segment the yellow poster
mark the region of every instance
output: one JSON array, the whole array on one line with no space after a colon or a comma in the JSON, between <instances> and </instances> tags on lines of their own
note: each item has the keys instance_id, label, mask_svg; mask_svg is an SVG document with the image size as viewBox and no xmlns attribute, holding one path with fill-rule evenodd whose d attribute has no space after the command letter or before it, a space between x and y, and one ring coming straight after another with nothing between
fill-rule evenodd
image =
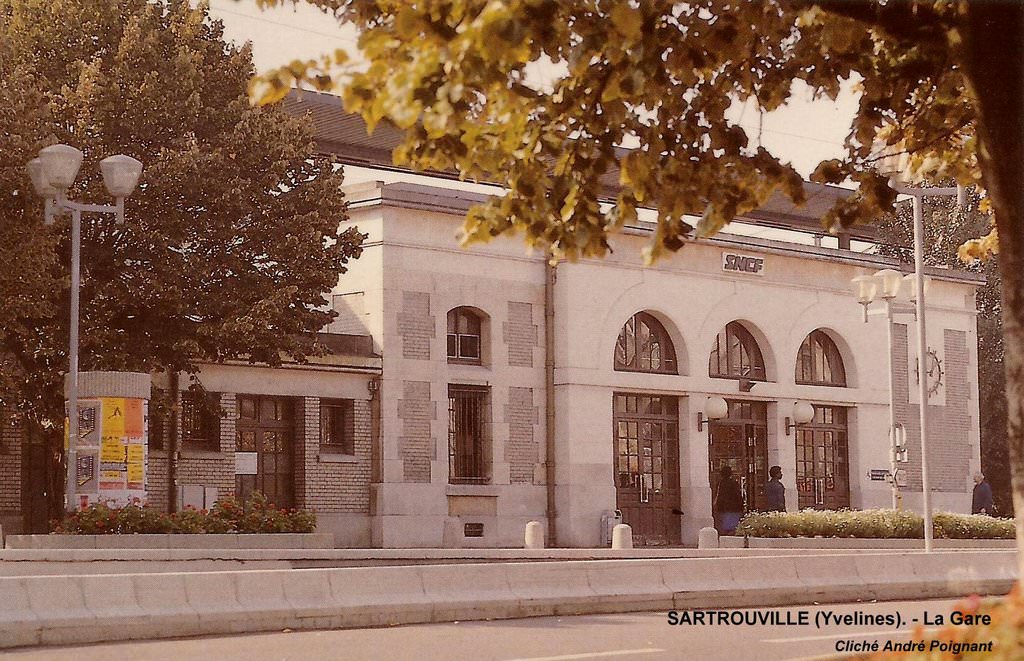
<instances>
[{"instance_id":1,"label":"yellow poster","mask_svg":"<svg viewBox=\"0 0 1024 661\"><path fill-rule=\"evenodd\" d=\"M142 465L144 461L145 449L143 445L138 443L129 443L127 446L127 460L130 465L136 463Z\"/></svg>"},{"instance_id":2,"label":"yellow poster","mask_svg":"<svg viewBox=\"0 0 1024 661\"><path fill-rule=\"evenodd\" d=\"M122 437L118 436L108 436L104 434L101 447L101 462L117 462L121 463L125 462L125 445Z\"/></svg>"},{"instance_id":3,"label":"yellow poster","mask_svg":"<svg viewBox=\"0 0 1024 661\"><path fill-rule=\"evenodd\" d=\"M102 398L103 405L102 410L103 423L102 424L102 433L103 437L115 437L120 438L125 436L126 428L126 398Z\"/></svg>"},{"instance_id":4,"label":"yellow poster","mask_svg":"<svg viewBox=\"0 0 1024 661\"><path fill-rule=\"evenodd\" d=\"M144 467L142 463L129 463L127 467L127 481L130 483L142 483L144 479Z\"/></svg>"}]
</instances>

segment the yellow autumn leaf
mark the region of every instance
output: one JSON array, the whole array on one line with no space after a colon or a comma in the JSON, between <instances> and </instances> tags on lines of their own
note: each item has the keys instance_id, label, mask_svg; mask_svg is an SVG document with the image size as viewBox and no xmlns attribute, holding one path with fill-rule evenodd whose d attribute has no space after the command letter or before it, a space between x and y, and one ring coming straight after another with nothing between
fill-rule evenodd
<instances>
[{"instance_id":1,"label":"yellow autumn leaf","mask_svg":"<svg viewBox=\"0 0 1024 661\"><path fill-rule=\"evenodd\" d=\"M637 40L642 36L643 17L639 9L635 9L625 2L620 2L615 4L610 13L610 19L613 25L620 34L630 39Z\"/></svg>"}]
</instances>

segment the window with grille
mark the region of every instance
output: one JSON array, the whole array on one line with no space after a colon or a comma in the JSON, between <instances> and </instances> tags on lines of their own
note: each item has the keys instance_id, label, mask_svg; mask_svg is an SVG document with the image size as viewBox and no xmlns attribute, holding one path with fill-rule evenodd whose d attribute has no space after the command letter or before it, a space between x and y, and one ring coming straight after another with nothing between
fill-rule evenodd
<instances>
[{"instance_id":1,"label":"window with grille","mask_svg":"<svg viewBox=\"0 0 1024 661\"><path fill-rule=\"evenodd\" d=\"M191 390L181 392L181 424L182 444L184 449L220 451L220 393L211 393Z\"/></svg>"},{"instance_id":2,"label":"window with grille","mask_svg":"<svg viewBox=\"0 0 1024 661\"><path fill-rule=\"evenodd\" d=\"M738 322L730 322L717 336L709 359L709 376L716 378L735 378L756 381L766 381L765 365L761 351L755 339L747 329Z\"/></svg>"},{"instance_id":3,"label":"window with grille","mask_svg":"<svg viewBox=\"0 0 1024 661\"><path fill-rule=\"evenodd\" d=\"M460 307L449 311L447 318L447 355L450 362L461 362L475 364L481 364L482 328L482 321L481 316L471 309L466 307Z\"/></svg>"},{"instance_id":4,"label":"window with grille","mask_svg":"<svg viewBox=\"0 0 1024 661\"><path fill-rule=\"evenodd\" d=\"M621 329L616 343L614 369L618 371L625 371L678 374L674 347L663 325L649 313L641 312L631 317Z\"/></svg>"},{"instance_id":5,"label":"window with grille","mask_svg":"<svg viewBox=\"0 0 1024 661\"><path fill-rule=\"evenodd\" d=\"M458 385L448 385L449 405L449 427L448 431L449 451L449 481L454 484L481 484L489 482L489 448L487 436L487 424L489 420L489 393L486 387Z\"/></svg>"},{"instance_id":6,"label":"window with grille","mask_svg":"<svg viewBox=\"0 0 1024 661\"><path fill-rule=\"evenodd\" d=\"M820 385L844 387L847 385L844 365L838 349L834 341L824 332L820 330L815 330L806 337L799 350L797 359L795 379L797 384L808 385Z\"/></svg>"},{"instance_id":7,"label":"window with grille","mask_svg":"<svg viewBox=\"0 0 1024 661\"><path fill-rule=\"evenodd\" d=\"M322 452L351 455L355 455L354 422L354 400L321 400L320 407L320 443Z\"/></svg>"}]
</instances>

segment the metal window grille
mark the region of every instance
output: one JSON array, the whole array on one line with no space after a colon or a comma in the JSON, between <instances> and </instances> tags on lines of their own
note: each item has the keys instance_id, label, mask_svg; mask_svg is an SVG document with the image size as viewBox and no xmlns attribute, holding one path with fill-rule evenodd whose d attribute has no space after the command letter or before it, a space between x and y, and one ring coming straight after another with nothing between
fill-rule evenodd
<instances>
[{"instance_id":1,"label":"metal window grille","mask_svg":"<svg viewBox=\"0 0 1024 661\"><path fill-rule=\"evenodd\" d=\"M449 398L449 474L451 483L466 484L482 484L489 482L486 439L485 435L488 409L488 389L483 387L450 385L448 390Z\"/></svg>"},{"instance_id":2,"label":"metal window grille","mask_svg":"<svg viewBox=\"0 0 1024 661\"><path fill-rule=\"evenodd\" d=\"M321 447L326 451L351 455L355 454L354 431L354 400L323 400L320 407L321 429Z\"/></svg>"},{"instance_id":3,"label":"metal window grille","mask_svg":"<svg viewBox=\"0 0 1024 661\"><path fill-rule=\"evenodd\" d=\"M206 393L205 397L200 393L185 391L181 393L181 426L182 442L194 448L216 450L220 450L220 416L219 393Z\"/></svg>"}]
</instances>

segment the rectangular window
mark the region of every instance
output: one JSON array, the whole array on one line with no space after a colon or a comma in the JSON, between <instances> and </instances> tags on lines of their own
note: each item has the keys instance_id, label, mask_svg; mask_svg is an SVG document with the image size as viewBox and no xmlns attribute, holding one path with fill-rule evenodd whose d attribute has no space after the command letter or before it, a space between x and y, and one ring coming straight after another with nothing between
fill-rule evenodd
<instances>
[{"instance_id":1,"label":"rectangular window","mask_svg":"<svg viewBox=\"0 0 1024 661\"><path fill-rule=\"evenodd\" d=\"M488 389L484 387L460 385L449 385L448 391L449 399L449 481L454 484L483 484L489 482L489 448L486 435L489 412Z\"/></svg>"},{"instance_id":2,"label":"rectangular window","mask_svg":"<svg viewBox=\"0 0 1024 661\"><path fill-rule=\"evenodd\" d=\"M354 422L354 400L320 400L320 438L321 452L351 455L355 455Z\"/></svg>"},{"instance_id":3,"label":"rectangular window","mask_svg":"<svg viewBox=\"0 0 1024 661\"><path fill-rule=\"evenodd\" d=\"M182 444L184 449L211 451L220 451L220 393L203 393L189 390L181 392L181 422Z\"/></svg>"}]
</instances>

